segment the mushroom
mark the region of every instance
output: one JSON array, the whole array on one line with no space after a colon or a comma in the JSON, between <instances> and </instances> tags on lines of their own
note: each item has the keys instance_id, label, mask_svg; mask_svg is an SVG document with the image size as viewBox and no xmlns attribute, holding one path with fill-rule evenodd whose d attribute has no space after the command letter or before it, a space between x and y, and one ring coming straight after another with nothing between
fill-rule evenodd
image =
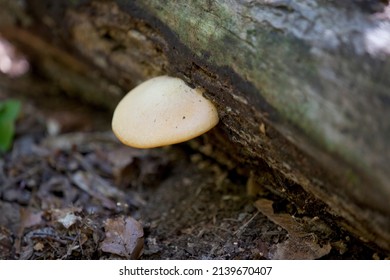
<instances>
[{"instance_id":1,"label":"mushroom","mask_svg":"<svg viewBox=\"0 0 390 280\"><path fill-rule=\"evenodd\" d=\"M112 122L112 128L115 134L121 142L129 146L140 148L151 148L174 144L186 141L196 137L206 132L215 126L219 120L217 111L214 105L202 95L202 90L198 88L193 89L187 85L181 79L167 76L160 76L151 79L139 85L128 93L119 103L114 112Z\"/></svg>"}]
</instances>

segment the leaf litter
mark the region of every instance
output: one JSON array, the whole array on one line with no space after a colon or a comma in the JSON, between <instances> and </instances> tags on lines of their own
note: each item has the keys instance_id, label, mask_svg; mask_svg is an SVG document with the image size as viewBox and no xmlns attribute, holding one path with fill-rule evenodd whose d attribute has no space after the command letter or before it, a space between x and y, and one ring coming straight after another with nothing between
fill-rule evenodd
<instances>
[{"instance_id":1,"label":"leaf litter","mask_svg":"<svg viewBox=\"0 0 390 280\"><path fill-rule=\"evenodd\" d=\"M54 114L50 117L50 111L42 112L30 104L23 104L23 113L16 126L16 137L12 149L0 157L0 259L269 259L362 258L371 258L375 252L366 248L349 236L336 237L332 236L325 240L316 235L304 235L308 231L287 214L274 213L269 200L259 200L259 195L266 197L272 195L264 188L257 189L246 175L238 171L246 168L237 166L225 155L226 165L212 159L213 147L199 138L190 143L149 150L132 149L119 143L110 130L108 117L101 127L89 122L93 117L82 119L82 126L73 123L79 118L66 117L74 112L61 111L61 118ZM54 118L58 127L54 132L51 123ZM92 110L91 116L97 113Z\"/></svg>"}]
</instances>

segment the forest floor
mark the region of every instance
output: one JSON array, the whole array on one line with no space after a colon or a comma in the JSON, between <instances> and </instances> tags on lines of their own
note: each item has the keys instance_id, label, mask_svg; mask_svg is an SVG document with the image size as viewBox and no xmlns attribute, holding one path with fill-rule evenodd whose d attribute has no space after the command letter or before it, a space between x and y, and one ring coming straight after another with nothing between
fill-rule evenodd
<instances>
[{"instance_id":1,"label":"forest floor","mask_svg":"<svg viewBox=\"0 0 390 280\"><path fill-rule=\"evenodd\" d=\"M15 140L12 149L0 158L0 259L271 259L275 258L292 259L318 258L337 259L367 259L378 258L378 254L348 236L332 244L321 244L310 235L294 242L312 244L300 250L291 250L293 241L285 229L264 215L257 207L259 199L248 194L248 179L231 170L227 170L214 160L185 143L157 149L143 150L129 148L117 141L110 129L111 115L94 109L71 105L67 107L62 102L38 107L29 102L23 102L23 112L18 120Z\"/></svg>"}]
</instances>

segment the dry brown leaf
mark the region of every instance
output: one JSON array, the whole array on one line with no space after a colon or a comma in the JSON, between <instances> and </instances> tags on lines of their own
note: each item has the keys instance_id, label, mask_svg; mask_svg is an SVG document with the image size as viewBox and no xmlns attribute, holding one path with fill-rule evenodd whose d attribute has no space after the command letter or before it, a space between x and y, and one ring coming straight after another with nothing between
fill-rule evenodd
<instances>
[{"instance_id":1,"label":"dry brown leaf","mask_svg":"<svg viewBox=\"0 0 390 280\"><path fill-rule=\"evenodd\" d=\"M20 224L23 229L31 227L38 225L42 223L42 213L41 211L37 212L30 211L29 209L24 208L20 208L20 216L21 222Z\"/></svg>"},{"instance_id":2,"label":"dry brown leaf","mask_svg":"<svg viewBox=\"0 0 390 280\"><path fill-rule=\"evenodd\" d=\"M116 209L116 203L109 198L107 194L117 193L120 191L112 187L107 184L101 184L104 180L97 176L98 175L88 173L88 172L79 171L70 176L70 178L73 183L82 190L84 191L101 202L103 206L109 209Z\"/></svg>"},{"instance_id":3,"label":"dry brown leaf","mask_svg":"<svg viewBox=\"0 0 390 280\"><path fill-rule=\"evenodd\" d=\"M137 181L141 173L140 158L145 157L146 154L144 150L141 150L128 147L118 147L118 148L110 150L107 155L107 159L112 166L114 176L116 185L126 187Z\"/></svg>"},{"instance_id":4,"label":"dry brown leaf","mask_svg":"<svg viewBox=\"0 0 390 280\"><path fill-rule=\"evenodd\" d=\"M15 243L15 250L18 254L20 252L21 240L26 228L34 227L35 226L39 225L42 221L42 212L33 213L30 209L26 208L20 208L19 213L20 211L20 221L19 228L17 232L18 237Z\"/></svg>"},{"instance_id":5,"label":"dry brown leaf","mask_svg":"<svg viewBox=\"0 0 390 280\"><path fill-rule=\"evenodd\" d=\"M44 248L44 244L40 242L39 242L35 244L33 248L34 248L35 251L42 251Z\"/></svg>"},{"instance_id":6,"label":"dry brown leaf","mask_svg":"<svg viewBox=\"0 0 390 280\"><path fill-rule=\"evenodd\" d=\"M313 236L301 237L290 236L287 240L283 242L276 245L269 253L269 258L276 260L308 260L317 259L328 254L331 249L331 245L328 243L322 246L318 244Z\"/></svg>"},{"instance_id":7,"label":"dry brown leaf","mask_svg":"<svg viewBox=\"0 0 390 280\"><path fill-rule=\"evenodd\" d=\"M265 135L266 133L266 128L264 123L262 123L259 125L259 129L261 133Z\"/></svg>"},{"instance_id":8,"label":"dry brown leaf","mask_svg":"<svg viewBox=\"0 0 390 280\"><path fill-rule=\"evenodd\" d=\"M162 155L158 153L145 153L145 150L126 147L113 150L108 155L108 161L112 163L112 168L116 184L122 187L135 186L140 185L150 187L161 181L167 173L171 159L165 155L167 154Z\"/></svg>"},{"instance_id":9,"label":"dry brown leaf","mask_svg":"<svg viewBox=\"0 0 390 280\"><path fill-rule=\"evenodd\" d=\"M40 199L41 207L43 209L59 208L65 205L70 205L74 200L76 195L76 191L74 189L72 185L67 177L61 174L54 174L46 181L42 182L37 193L38 198ZM59 196L56 194L62 194Z\"/></svg>"},{"instance_id":10,"label":"dry brown leaf","mask_svg":"<svg viewBox=\"0 0 390 280\"><path fill-rule=\"evenodd\" d=\"M144 235L142 225L132 217L119 217L112 219L107 219L105 222L105 230L106 234L105 238L102 242L101 246L101 250L105 252L110 253L116 254L123 257L131 259L137 259L141 255L144 243Z\"/></svg>"},{"instance_id":11,"label":"dry brown leaf","mask_svg":"<svg viewBox=\"0 0 390 280\"><path fill-rule=\"evenodd\" d=\"M285 241L276 245L273 250L269 251L268 257L271 259L317 259L329 253L331 249L331 245L327 243L323 245L318 244L318 240L316 235L305 230L303 225L298 222L289 214L275 214L272 206L273 202L270 200L264 199L260 199L255 202L256 208L272 221L286 230L289 234L289 238Z\"/></svg>"},{"instance_id":12,"label":"dry brown leaf","mask_svg":"<svg viewBox=\"0 0 390 280\"><path fill-rule=\"evenodd\" d=\"M72 208L56 209L50 210L51 218L53 220L61 224L64 228L68 229L74 224L79 221L81 221L81 217L75 214L80 213L81 213L82 209L77 207L70 207Z\"/></svg>"},{"instance_id":13,"label":"dry brown leaf","mask_svg":"<svg viewBox=\"0 0 390 280\"><path fill-rule=\"evenodd\" d=\"M2 226L0 226L0 259L8 259L11 255L13 243L12 233L6 228Z\"/></svg>"}]
</instances>

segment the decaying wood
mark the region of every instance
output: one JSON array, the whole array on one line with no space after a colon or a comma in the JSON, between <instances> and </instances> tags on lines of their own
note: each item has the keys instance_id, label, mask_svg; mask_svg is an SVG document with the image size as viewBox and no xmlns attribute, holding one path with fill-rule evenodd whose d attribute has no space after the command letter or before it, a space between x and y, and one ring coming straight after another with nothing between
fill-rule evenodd
<instances>
[{"instance_id":1,"label":"decaying wood","mask_svg":"<svg viewBox=\"0 0 390 280\"><path fill-rule=\"evenodd\" d=\"M214 148L235 162L244 163L251 167L254 178L261 184L261 168L271 168L277 176L283 176L301 186L283 190L273 189L278 195L286 197L307 212L313 211L313 215L322 214L325 220L331 218L353 234L390 251L390 200L389 167L390 153L387 143L390 138L390 101L389 97L390 79L390 8L386 1L353 1L348 4L337 1L310 0L294 1L281 0L245 1L131 1L127 0L105 1L13 1L1 0L0 4L7 10L18 11L0 20L0 33L31 57L31 61L45 79L55 80L61 90L107 107L112 108L126 91L147 78L163 74L181 77L192 85L206 88L206 95L217 105L221 118L220 125L206 137Z\"/></svg>"}]
</instances>

